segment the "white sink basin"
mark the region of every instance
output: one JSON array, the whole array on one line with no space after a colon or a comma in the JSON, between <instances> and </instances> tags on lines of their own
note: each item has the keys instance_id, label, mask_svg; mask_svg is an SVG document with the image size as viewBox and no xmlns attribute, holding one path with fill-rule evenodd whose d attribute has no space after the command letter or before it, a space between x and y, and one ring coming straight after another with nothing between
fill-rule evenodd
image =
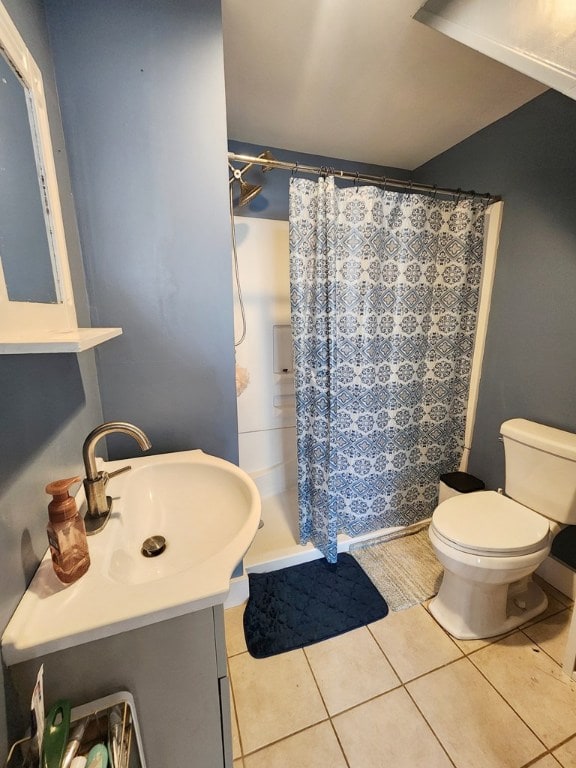
<instances>
[{"instance_id":1,"label":"white sink basin","mask_svg":"<svg viewBox=\"0 0 576 768\"><path fill-rule=\"evenodd\" d=\"M227 549L237 552L236 542L239 538L249 544L256 530L254 523L257 507L254 491L246 476L235 467L198 451L129 462L133 469L124 476L118 501L114 502L120 511L111 518L113 534L106 571L113 580L127 584L139 584L175 576L208 563ZM144 557L141 551L143 541L158 534L166 540L166 549L155 557ZM229 564L232 569L239 558L234 553ZM127 462L115 462L123 466Z\"/></svg>"},{"instance_id":2,"label":"white sink basin","mask_svg":"<svg viewBox=\"0 0 576 768\"><path fill-rule=\"evenodd\" d=\"M98 461L98 468L111 472L130 464L132 469L111 479L106 492L114 499L112 514L105 528L88 539L91 561L89 571L75 584L65 586L55 577L48 551L2 637L2 652L7 665L224 602L230 586L230 577L254 538L260 518L260 499L255 485L248 475L232 464L197 450L110 462ZM162 536L166 541L166 550L154 557L145 557L141 552L143 542L151 536ZM82 488L76 497L79 506L85 501Z\"/></svg>"}]
</instances>

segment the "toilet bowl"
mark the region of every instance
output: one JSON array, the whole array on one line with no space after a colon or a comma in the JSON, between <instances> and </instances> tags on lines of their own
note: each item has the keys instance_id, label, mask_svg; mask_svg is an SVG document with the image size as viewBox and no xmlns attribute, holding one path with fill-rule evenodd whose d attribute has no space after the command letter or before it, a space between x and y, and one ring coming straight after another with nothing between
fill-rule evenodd
<instances>
[{"instance_id":1,"label":"toilet bowl","mask_svg":"<svg viewBox=\"0 0 576 768\"><path fill-rule=\"evenodd\" d=\"M429 536L436 555L444 568L443 580L438 595L430 605L430 612L450 634L459 639L468 639L494 636L510 630L542 612L547 606L546 594L528 578L549 554L551 541L549 520L494 491L482 491L446 500L436 508L429 530Z\"/></svg>"},{"instance_id":2,"label":"toilet bowl","mask_svg":"<svg viewBox=\"0 0 576 768\"><path fill-rule=\"evenodd\" d=\"M491 491L480 491L450 498L439 504L433 514L429 534L433 549L444 570L439 592L429 605L430 612L449 633L459 639L477 639L495 636L511 630L545 610L547 603L546 594L531 579L532 574L548 555L554 535L566 524L576 524L576 435L521 419L513 419L502 425L506 462L507 495Z\"/></svg>"}]
</instances>

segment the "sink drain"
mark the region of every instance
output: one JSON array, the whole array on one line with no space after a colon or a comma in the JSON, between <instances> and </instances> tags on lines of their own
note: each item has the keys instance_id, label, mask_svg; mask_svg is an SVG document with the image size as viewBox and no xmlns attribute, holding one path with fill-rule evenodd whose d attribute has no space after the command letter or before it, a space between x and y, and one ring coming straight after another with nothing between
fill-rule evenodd
<instances>
[{"instance_id":1,"label":"sink drain","mask_svg":"<svg viewBox=\"0 0 576 768\"><path fill-rule=\"evenodd\" d=\"M163 553L167 545L166 539L160 535L155 535L148 538L143 542L141 549L141 554L146 557L155 557Z\"/></svg>"}]
</instances>

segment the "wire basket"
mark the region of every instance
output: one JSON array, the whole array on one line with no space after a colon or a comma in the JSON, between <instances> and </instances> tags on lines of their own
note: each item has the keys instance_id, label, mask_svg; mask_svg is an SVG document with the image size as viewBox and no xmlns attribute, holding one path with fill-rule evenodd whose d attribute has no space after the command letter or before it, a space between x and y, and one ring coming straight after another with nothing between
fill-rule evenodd
<instances>
[{"instance_id":1,"label":"wire basket","mask_svg":"<svg viewBox=\"0 0 576 768\"><path fill-rule=\"evenodd\" d=\"M71 725L86 719L86 726L77 755L86 755L94 745L101 743L108 744L110 740L110 715L115 712L121 724L117 741L118 748L115 753L109 749L111 760L110 768L146 768L133 698L129 692L120 692L72 709L71 716ZM38 755L34 755L31 736L27 736L12 744L5 763L5 768L38 768L40 763Z\"/></svg>"}]
</instances>

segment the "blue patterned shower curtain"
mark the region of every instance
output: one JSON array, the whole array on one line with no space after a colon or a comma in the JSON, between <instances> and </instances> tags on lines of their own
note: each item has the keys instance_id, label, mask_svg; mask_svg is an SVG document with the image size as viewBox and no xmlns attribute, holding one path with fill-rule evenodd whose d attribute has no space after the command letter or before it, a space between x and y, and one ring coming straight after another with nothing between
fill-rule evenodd
<instances>
[{"instance_id":1,"label":"blue patterned shower curtain","mask_svg":"<svg viewBox=\"0 0 576 768\"><path fill-rule=\"evenodd\" d=\"M482 267L485 201L475 200L436 200L424 195L398 193L371 187L338 189L331 177L315 181L293 178L290 184L290 258L291 306L295 361L300 542L312 541L332 563L336 560L338 532L354 536L390 526L407 525L429 516L435 504L439 474L457 469L462 455L470 373Z\"/></svg>"}]
</instances>

